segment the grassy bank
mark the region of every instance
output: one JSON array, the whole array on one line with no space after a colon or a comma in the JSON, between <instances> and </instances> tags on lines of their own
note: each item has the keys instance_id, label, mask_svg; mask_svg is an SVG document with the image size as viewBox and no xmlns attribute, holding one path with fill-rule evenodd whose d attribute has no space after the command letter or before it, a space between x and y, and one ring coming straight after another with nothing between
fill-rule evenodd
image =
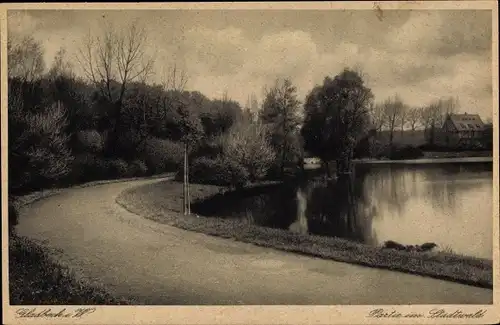
<instances>
[{"instance_id":1,"label":"grassy bank","mask_svg":"<svg viewBox=\"0 0 500 325\"><path fill-rule=\"evenodd\" d=\"M493 277L492 270L492 261L442 252L429 252L421 253L383 249L349 241L338 238L296 234L285 230L260 227L243 221L199 216L193 215L185 216L181 213L182 201L182 183L170 181L164 181L130 189L120 194L116 201L130 211L152 220L180 228L226 238L231 238L239 241L296 253L333 260L427 276L487 288L492 288ZM205 199L224 190L222 187L192 184L191 193L194 201Z\"/></svg>"},{"instance_id":2,"label":"grassy bank","mask_svg":"<svg viewBox=\"0 0 500 325\"><path fill-rule=\"evenodd\" d=\"M53 195L60 193L62 189L47 189L22 196L9 198L9 224L13 223L9 236L9 277L10 305L55 305L59 304L80 305L127 305L136 303L122 298L114 297L104 289L77 278L68 268L59 264L56 259L52 258L47 248L26 238L18 236L15 232L15 224L17 223L18 213L24 206ZM115 180L96 181L74 186L77 187L85 187L114 182L126 181L125 179ZM169 175L160 175L164 177Z\"/></svg>"},{"instance_id":3,"label":"grassy bank","mask_svg":"<svg viewBox=\"0 0 500 325\"><path fill-rule=\"evenodd\" d=\"M61 304L68 305L126 305L132 303L124 299L119 299L107 293L103 288L99 288L82 281L78 281L68 269L58 264L48 255L43 247L22 237L17 236L14 234L9 237L9 265L10 305L57 305Z\"/></svg>"}]
</instances>

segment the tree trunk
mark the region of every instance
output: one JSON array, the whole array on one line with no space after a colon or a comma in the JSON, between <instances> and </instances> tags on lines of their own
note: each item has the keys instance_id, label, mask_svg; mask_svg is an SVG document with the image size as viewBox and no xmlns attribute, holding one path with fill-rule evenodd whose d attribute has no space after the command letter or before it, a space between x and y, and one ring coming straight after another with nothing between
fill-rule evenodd
<instances>
[{"instance_id":1,"label":"tree trunk","mask_svg":"<svg viewBox=\"0 0 500 325\"><path fill-rule=\"evenodd\" d=\"M281 164L280 169L282 179L284 176L285 167L286 151L286 142L283 147L281 160Z\"/></svg>"}]
</instances>

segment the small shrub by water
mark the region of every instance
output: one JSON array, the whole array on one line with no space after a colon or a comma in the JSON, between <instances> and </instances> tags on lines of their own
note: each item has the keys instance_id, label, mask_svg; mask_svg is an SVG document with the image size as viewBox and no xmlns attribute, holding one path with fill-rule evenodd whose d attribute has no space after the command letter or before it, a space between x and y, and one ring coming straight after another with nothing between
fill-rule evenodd
<instances>
[{"instance_id":1,"label":"small shrub by water","mask_svg":"<svg viewBox=\"0 0 500 325\"><path fill-rule=\"evenodd\" d=\"M190 181L195 183L216 185L221 186L229 186L242 187L249 181L249 174L245 168L234 161L222 158L213 159L202 157L193 161L189 168L190 176Z\"/></svg>"},{"instance_id":2,"label":"small shrub by water","mask_svg":"<svg viewBox=\"0 0 500 325\"><path fill-rule=\"evenodd\" d=\"M394 146L392 147L387 147L378 154L378 158L385 157L392 160L418 159L424 157L424 152L418 147L409 146L399 147Z\"/></svg>"}]
</instances>

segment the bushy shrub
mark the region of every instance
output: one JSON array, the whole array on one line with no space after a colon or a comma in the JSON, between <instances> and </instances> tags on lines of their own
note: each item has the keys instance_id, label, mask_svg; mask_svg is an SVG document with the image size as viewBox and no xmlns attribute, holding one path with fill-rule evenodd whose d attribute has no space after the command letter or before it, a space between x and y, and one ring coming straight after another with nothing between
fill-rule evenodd
<instances>
[{"instance_id":1,"label":"bushy shrub","mask_svg":"<svg viewBox=\"0 0 500 325\"><path fill-rule=\"evenodd\" d=\"M148 169L145 162L140 160L136 160L131 163L130 163L129 167L133 176L141 177L142 176L146 176L148 173Z\"/></svg>"},{"instance_id":2,"label":"bushy shrub","mask_svg":"<svg viewBox=\"0 0 500 325\"><path fill-rule=\"evenodd\" d=\"M120 156L129 159L136 157L142 152L143 152L146 146L145 135L145 130L133 129L128 129L121 132L117 140L117 144L118 148L117 152L119 152Z\"/></svg>"},{"instance_id":3,"label":"bushy shrub","mask_svg":"<svg viewBox=\"0 0 500 325\"><path fill-rule=\"evenodd\" d=\"M156 138L149 138L146 142L144 153L145 160L147 167L151 173L161 173L176 170L181 166L182 166L184 154L184 148L182 143Z\"/></svg>"},{"instance_id":4,"label":"bushy shrub","mask_svg":"<svg viewBox=\"0 0 500 325\"><path fill-rule=\"evenodd\" d=\"M9 133L8 137L9 143L9 187L11 191L35 190L59 184L69 174L73 157L68 145L69 137L64 131L67 125L66 110L62 105L57 104L34 112L24 109L22 99L9 101Z\"/></svg>"},{"instance_id":5,"label":"bushy shrub","mask_svg":"<svg viewBox=\"0 0 500 325\"><path fill-rule=\"evenodd\" d=\"M240 121L232 126L222 140L224 160L234 166L243 166L248 174L251 180L254 181L265 177L275 161L276 155L268 140L268 128L260 123L253 123L246 121Z\"/></svg>"},{"instance_id":6,"label":"bushy shrub","mask_svg":"<svg viewBox=\"0 0 500 325\"><path fill-rule=\"evenodd\" d=\"M78 183L99 180L109 179L113 177L110 171L110 161L97 155L88 153L87 154L77 155L73 163L72 170L70 177L70 183Z\"/></svg>"},{"instance_id":7,"label":"bushy shrub","mask_svg":"<svg viewBox=\"0 0 500 325\"><path fill-rule=\"evenodd\" d=\"M132 173L132 169L129 169L129 166L127 162L121 159L113 159L109 161L110 170L109 168L110 175L111 177L116 178L121 178L133 176Z\"/></svg>"},{"instance_id":8,"label":"bushy shrub","mask_svg":"<svg viewBox=\"0 0 500 325\"><path fill-rule=\"evenodd\" d=\"M189 171L190 182L203 184L207 184L223 186L241 187L247 184L249 178L249 174L245 167L232 160L225 159L221 157L214 159L204 157L200 157L190 164ZM182 178L182 171L179 176Z\"/></svg>"},{"instance_id":9,"label":"bushy shrub","mask_svg":"<svg viewBox=\"0 0 500 325\"><path fill-rule=\"evenodd\" d=\"M190 153L190 157L194 158L201 157L206 157L214 159L221 155L223 151L222 137L213 137L215 138L208 139L198 144Z\"/></svg>"},{"instance_id":10,"label":"bushy shrub","mask_svg":"<svg viewBox=\"0 0 500 325\"><path fill-rule=\"evenodd\" d=\"M86 130L82 131L78 131L76 134L77 146L79 150L93 153L101 153L104 148L104 139L102 135L98 131L94 130Z\"/></svg>"}]
</instances>

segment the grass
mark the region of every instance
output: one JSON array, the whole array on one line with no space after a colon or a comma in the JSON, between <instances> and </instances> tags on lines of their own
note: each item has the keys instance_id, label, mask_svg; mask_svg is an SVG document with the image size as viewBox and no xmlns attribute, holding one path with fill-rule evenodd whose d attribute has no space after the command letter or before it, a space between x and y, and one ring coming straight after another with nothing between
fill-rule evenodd
<instances>
[{"instance_id":1,"label":"grass","mask_svg":"<svg viewBox=\"0 0 500 325\"><path fill-rule=\"evenodd\" d=\"M106 305L126 305L132 303L125 299L118 299L107 293L104 289L90 284L83 281L78 281L68 268L63 267L52 260L46 252L46 249L40 245L19 236L12 234L9 239L9 269L10 303L12 305Z\"/></svg>"},{"instance_id":2,"label":"grass","mask_svg":"<svg viewBox=\"0 0 500 325\"><path fill-rule=\"evenodd\" d=\"M182 201L182 183L171 181L164 181L133 188L125 191L117 197L117 202L131 212L152 220L187 230L198 232L280 250L343 262L398 271L441 279L487 288L492 288L493 282L492 261L483 259L459 255L451 252L417 252L399 251L370 246L338 238L292 233L286 230L261 227L244 221L212 217L207 217L192 215L186 216L181 213ZM190 190L194 202L205 199L226 189L216 186L192 184Z\"/></svg>"},{"instance_id":3,"label":"grass","mask_svg":"<svg viewBox=\"0 0 500 325\"><path fill-rule=\"evenodd\" d=\"M113 296L103 288L83 280L78 280L74 273L51 257L47 248L26 238L16 235L14 226L9 232L9 277L10 305L56 305L60 304L71 305L126 305L137 304L137 302ZM24 206L50 196L60 193L62 189L48 189L17 197L10 197L13 209L8 214L17 213ZM125 181L130 179L97 181L75 186L76 187L85 187L115 182Z\"/></svg>"}]
</instances>

